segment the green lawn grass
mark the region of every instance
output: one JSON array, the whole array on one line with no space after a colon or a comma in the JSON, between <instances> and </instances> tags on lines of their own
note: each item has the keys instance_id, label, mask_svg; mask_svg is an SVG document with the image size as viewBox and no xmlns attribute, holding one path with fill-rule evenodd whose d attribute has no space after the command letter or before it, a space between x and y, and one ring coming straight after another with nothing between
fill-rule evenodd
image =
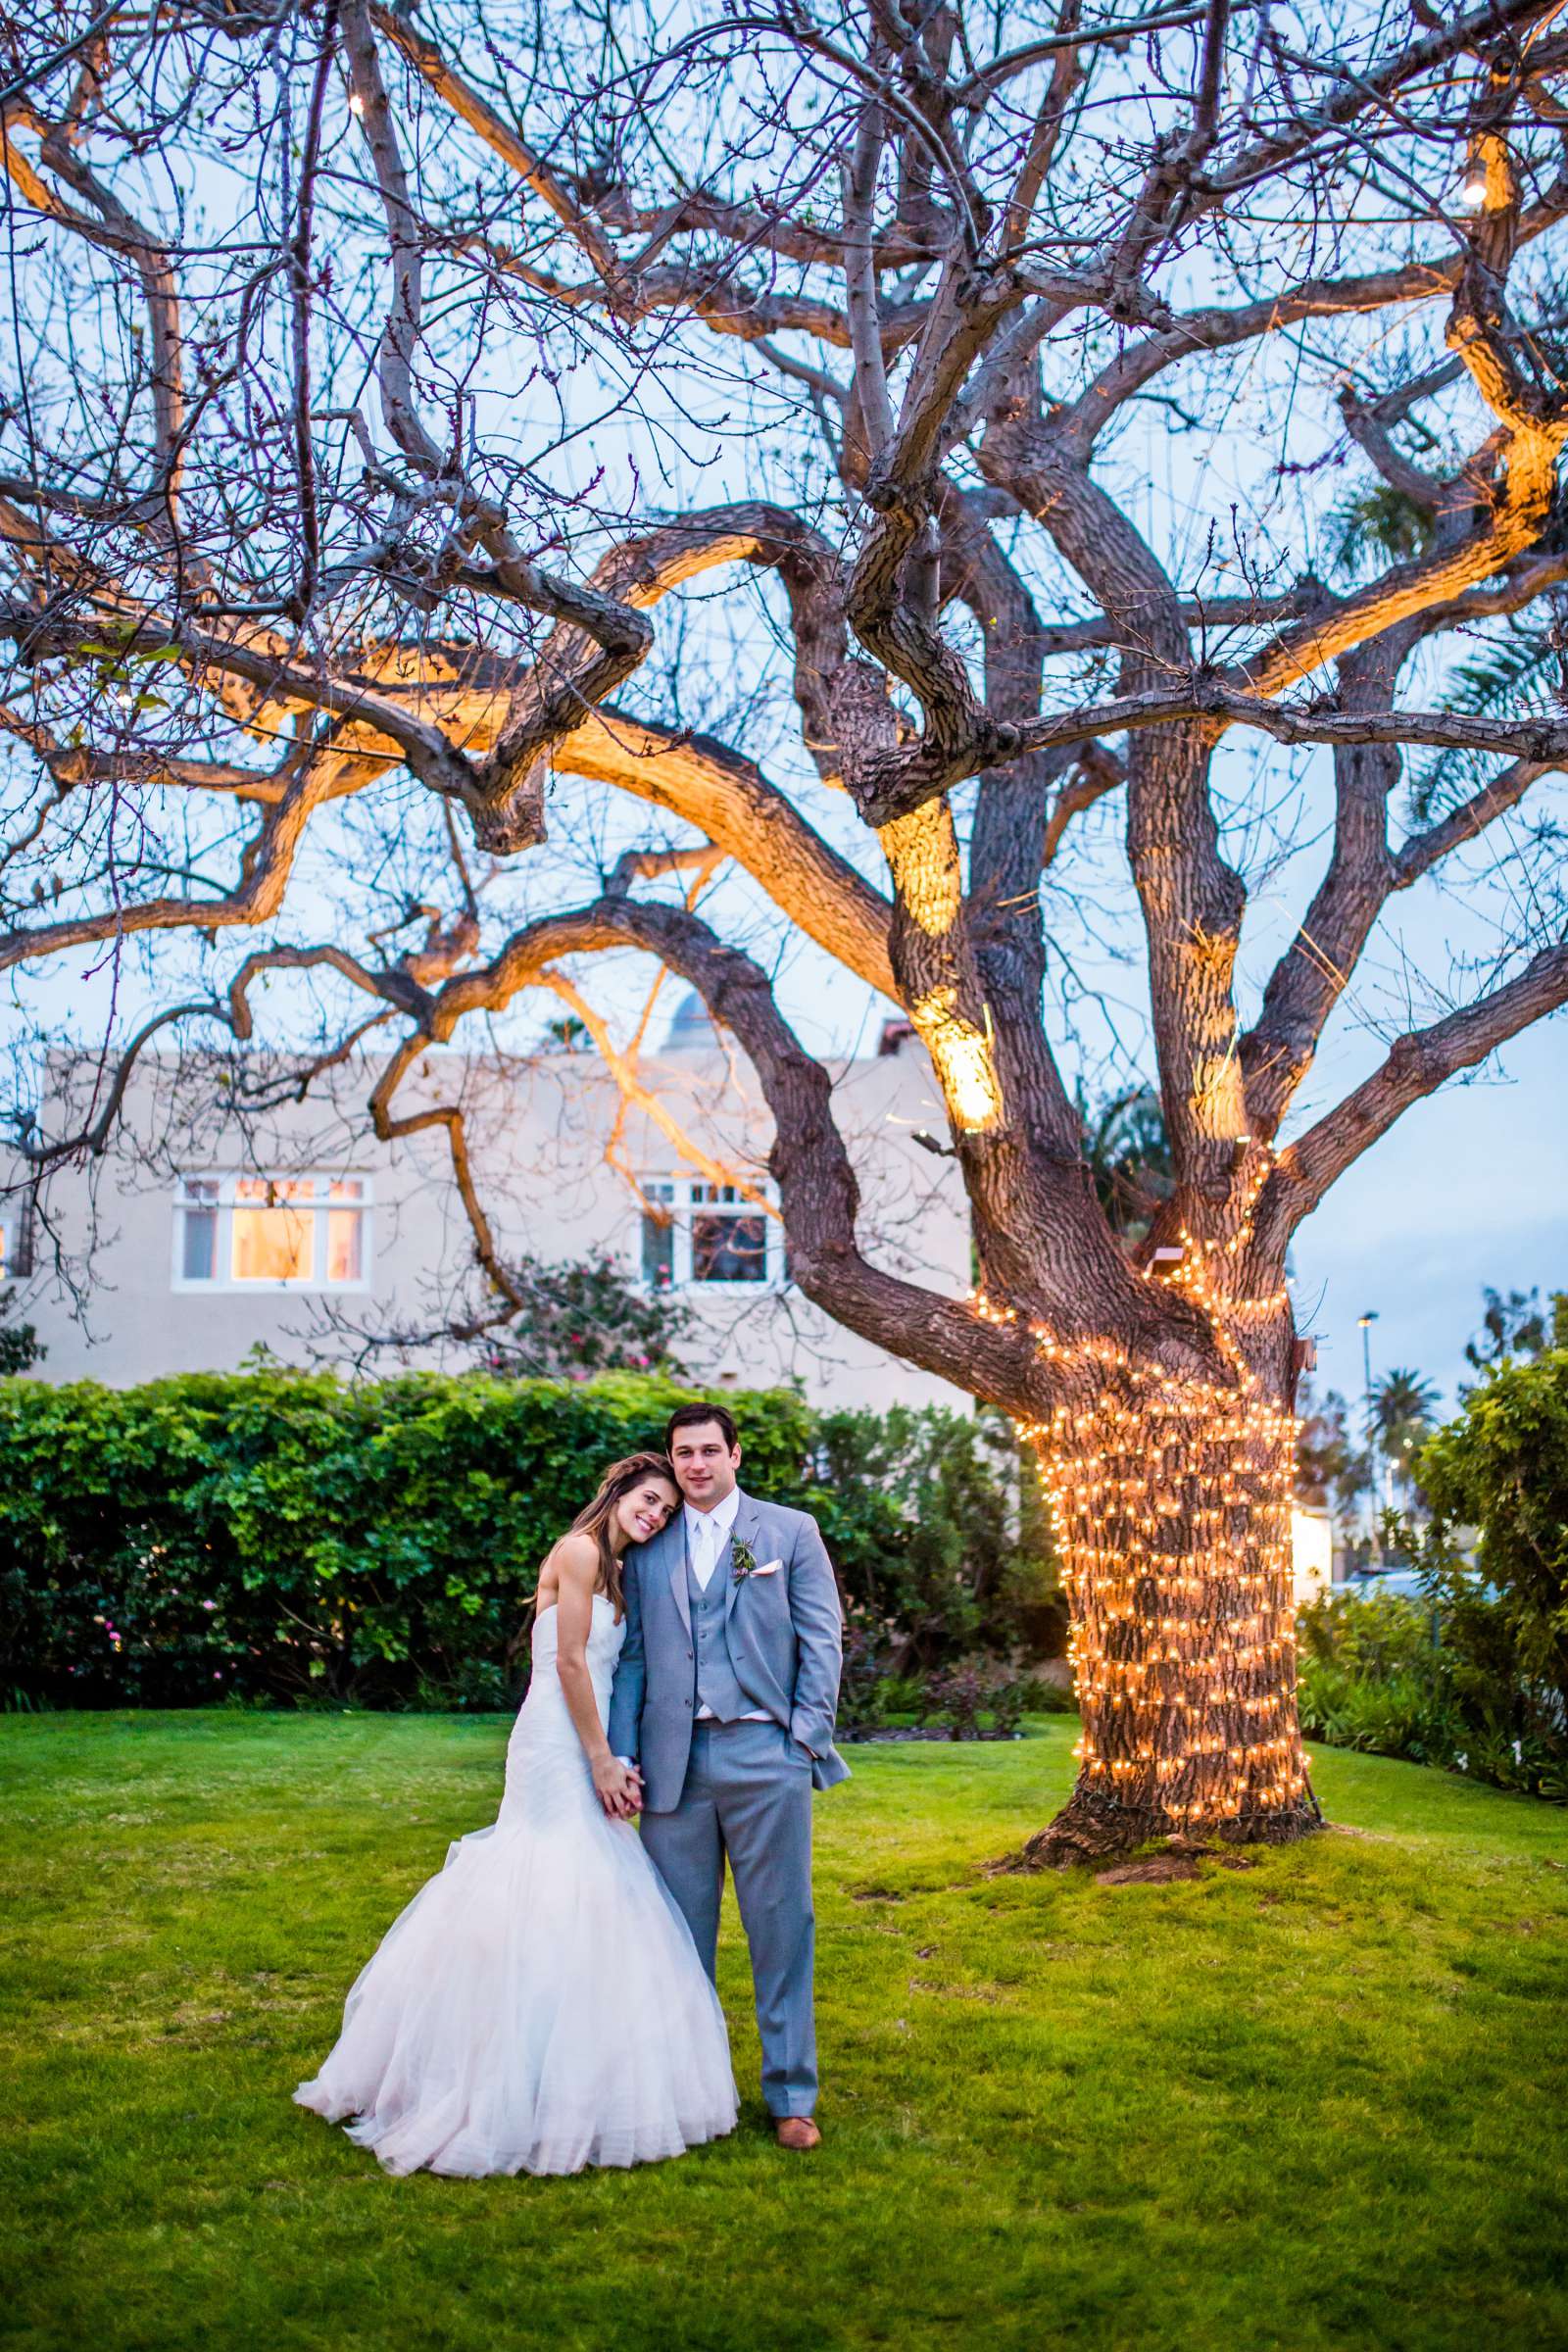
<instances>
[{"instance_id":1,"label":"green lawn grass","mask_svg":"<svg viewBox=\"0 0 1568 2352\"><path fill-rule=\"evenodd\" d=\"M1013 1745L858 1750L852 1784L817 1802L824 2148L809 2161L782 2157L762 2130L742 1945L730 1928L722 1975L746 2106L736 2137L672 2165L564 2181L394 2180L288 2097L331 2042L345 1986L398 1907L497 1801L506 1725L490 1719L210 1713L0 1719L0 1888L7 1941L0 2049L8 2111L0 2217L7 2257L0 2335L29 2348L499 2352L538 2344L584 2352L816 2352L817 2347L1093 2347L1505 2352L1568 2340L1565 1998L1568 1977L1568 1815L1396 1762L1320 1753L1316 1779L1339 1834L1171 1886L989 1877L985 1866L1043 1821L1069 1784L1070 1720Z\"/></svg>"}]
</instances>

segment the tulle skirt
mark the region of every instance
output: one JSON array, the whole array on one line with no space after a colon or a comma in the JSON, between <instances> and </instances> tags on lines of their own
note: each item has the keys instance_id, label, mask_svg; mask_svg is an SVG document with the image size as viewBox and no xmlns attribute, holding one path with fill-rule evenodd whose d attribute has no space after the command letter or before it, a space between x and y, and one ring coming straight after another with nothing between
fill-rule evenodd
<instances>
[{"instance_id":1,"label":"tulle skirt","mask_svg":"<svg viewBox=\"0 0 1568 2352\"><path fill-rule=\"evenodd\" d=\"M352 2118L348 2134L395 2174L425 2168L444 2175L564 2174L671 2157L733 2129L737 2103L723 2015L681 1917L629 1824L608 1820L591 1799L545 1823L504 1806L501 1821L453 1844L445 1868L407 1905L351 1989L340 2038L318 2076L295 2090L296 2101L334 2123Z\"/></svg>"}]
</instances>

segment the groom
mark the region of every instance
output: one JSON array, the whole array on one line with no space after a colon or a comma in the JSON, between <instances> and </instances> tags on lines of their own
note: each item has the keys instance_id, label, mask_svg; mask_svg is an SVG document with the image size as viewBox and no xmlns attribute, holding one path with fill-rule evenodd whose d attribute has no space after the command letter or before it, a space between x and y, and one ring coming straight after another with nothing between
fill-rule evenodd
<instances>
[{"instance_id":1,"label":"groom","mask_svg":"<svg viewBox=\"0 0 1568 2352\"><path fill-rule=\"evenodd\" d=\"M815 1522L806 1514L757 1500L736 1484L741 1451L733 1419L721 1405L693 1402L671 1415L664 1441L685 1504L659 1536L627 1552L623 1569L626 1630L612 1690L609 1731L611 1749L642 1777L643 1842L686 1919L709 1977L713 1977L726 1857L750 1949L762 2056L762 2091L781 2147L805 2152L819 2144L812 1984L814 1934L810 1872L810 1793L849 1777L832 1743L842 1656L841 1617L835 1578Z\"/></svg>"}]
</instances>

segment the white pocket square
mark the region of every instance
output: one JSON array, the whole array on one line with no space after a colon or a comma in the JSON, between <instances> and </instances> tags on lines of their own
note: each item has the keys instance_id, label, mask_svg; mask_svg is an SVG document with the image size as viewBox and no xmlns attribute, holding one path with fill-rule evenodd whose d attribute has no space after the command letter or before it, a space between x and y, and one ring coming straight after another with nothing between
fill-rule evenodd
<instances>
[{"instance_id":1,"label":"white pocket square","mask_svg":"<svg viewBox=\"0 0 1568 2352\"><path fill-rule=\"evenodd\" d=\"M752 1574L759 1577L769 1576L778 1572L782 1567L783 1563L781 1557L756 1567Z\"/></svg>"}]
</instances>

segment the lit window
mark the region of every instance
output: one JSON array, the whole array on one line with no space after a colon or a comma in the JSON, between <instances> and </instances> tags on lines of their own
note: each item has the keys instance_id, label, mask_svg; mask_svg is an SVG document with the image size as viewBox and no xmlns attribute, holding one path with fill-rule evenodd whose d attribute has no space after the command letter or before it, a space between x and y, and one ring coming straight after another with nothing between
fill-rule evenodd
<instances>
[{"instance_id":1,"label":"lit window","mask_svg":"<svg viewBox=\"0 0 1568 2352\"><path fill-rule=\"evenodd\" d=\"M361 1179L336 1179L330 1183L327 1218L327 1262L326 1277L328 1284L357 1284L364 1280L364 1185Z\"/></svg>"},{"instance_id":2,"label":"lit window","mask_svg":"<svg viewBox=\"0 0 1568 2352\"><path fill-rule=\"evenodd\" d=\"M643 1283L652 1290L697 1286L782 1286L787 1278L782 1232L778 1219L745 1187L686 1179L646 1181L640 1186L646 1203L640 1219L640 1264Z\"/></svg>"},{"instance_id":3,"label":"lit window","mask_svg":"<svg viewBox=\"0 0 1568 2352\"><path fill-rule=\"evenodd\" d=\"M182 1178L174 1201L173 1281L176 1288L284 1287L302 1289L364 1287L368 1280L370 1189L367 1179L321 1175L237 1175Z\"/></svg>"},{"instance_id":4,"label":"lit window","mask_svg":"<svg viewBox=\"0 0 1568 2352\"><path fill-rule=\"evenodd\" d=\"M311 1179L237 1178L235 1185L235 1202L232 1213L232 1277L236 1282L308 1282L313 1271L314 1218L310 1204L315 1188Z\"/></svg>"}]
</instances>

